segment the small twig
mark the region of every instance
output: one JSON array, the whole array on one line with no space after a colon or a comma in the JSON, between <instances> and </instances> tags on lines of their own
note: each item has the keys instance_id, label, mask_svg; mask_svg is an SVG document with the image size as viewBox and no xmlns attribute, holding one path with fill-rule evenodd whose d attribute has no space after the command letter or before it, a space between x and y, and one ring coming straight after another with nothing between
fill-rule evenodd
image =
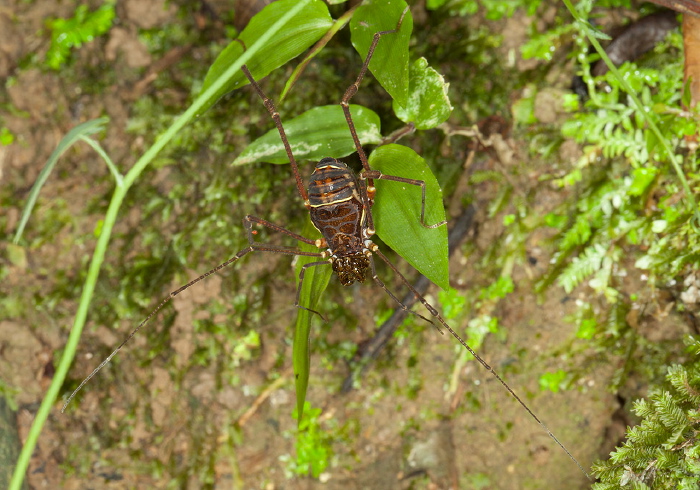
<instances>
[{"instance_id":1,"label":"small twig","mask_svg":"<svg viewBox=\"0 0 700 490\"><path fill-rule=\"evenodd\" d=\"M280 377L273 382L261 392L248 409L236 420L235 425L242 428L257 411L262 404L269 398L271 394L285 383L286 383L293 372L292 366L284 370L284 371Z\"/></svg>"},{"instance_id":2,"label":"small twig","mask_svg":"<svg viewBox=\"0 0 700 490\"><path fill-rule=\"evenodd\" d=\"M185 54L191 50L192 46L187 45L185 46L178 46L170 50L161 58L151 65L144 76L138 81L134 85L125 95L125 100L137 100L146 92L148 88L157 78L159 74L180 60Z\"/></svg>"},{"instance_id":3,"label":"small twig","mask_svg":"<svg viewBox=\"0 0 700 490\"><path fill-rule=\"evenodd\" d=\"M381 146L397 142L398 140L407 135L411 134L415 132L415 126L413 122L409 122L408 124L394 131L390 134L385 137L383 137L378 146Z\"/></svg>"}]
</instances>

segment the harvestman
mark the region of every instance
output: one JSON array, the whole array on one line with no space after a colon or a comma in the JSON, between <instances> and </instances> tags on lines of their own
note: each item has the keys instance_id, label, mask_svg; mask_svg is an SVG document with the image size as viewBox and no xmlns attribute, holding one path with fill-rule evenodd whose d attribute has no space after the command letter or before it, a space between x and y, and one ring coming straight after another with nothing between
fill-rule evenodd
<instances>
[{"instance_id":1,"label":"harvestman","mask_svg":"<svg viewBox=\"0 0 700 490\"><path fill-rule=\"evenodd\" d=\"M423 181L384 174L371 168L360 142L350 113L349 102L357 92L380 38L384 35L398 33L408 8L402 14L395 28L391 30L376 32L356 81L347 88L340 102L357 152L364 168L357 177L345 163L333 158L324 158L318 162L311 175L308 190L304 187L297 163L282 125L281 119L272 100L266 96L245 65L241 69L261 99L275 124L287 154L300 196L309 212L312 222L322 235L321 239L311 240L266 220L250 215L242 219L249 245L231 258L169 294L129 335L78 387L68 398L61 411L63 412L76 394L99 370L107 364L134 335L174 297L190 287L231 264L251 252L269 252L287 255L317 257L319 261L308 263L302 267L294 306L322 315L299 304L304 273L308 268L329 264L345 287L364 280L369 269L373 281L383 289L400 307L434 325L443 333L433 321L409 309L393 294L377 276L373 258L375 254L393 271L429 312L485 369L491 373L570 458L575 462L584 474L589 477L581 465L558 439L510 387L446 322L437 311L407 280L370 239L375 233L371 210L376 192L374 180L390 180L420 187L422 192L420 224L426 228L435 228L446 225L446 221L430 225L425 224L425 206L426 186ZM262 226L323 250L319 252L310 252L255 242L253 224Z\"/></svg>"}]
</instances>

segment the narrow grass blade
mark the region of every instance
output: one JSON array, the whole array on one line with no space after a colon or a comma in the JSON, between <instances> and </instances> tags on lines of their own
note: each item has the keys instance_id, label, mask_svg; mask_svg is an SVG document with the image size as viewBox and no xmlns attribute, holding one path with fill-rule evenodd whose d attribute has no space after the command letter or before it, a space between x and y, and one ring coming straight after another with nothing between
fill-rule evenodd
<instances>
[{"instance_id":1,"label":"narrow grass blade","mask_svg":"<svg viewBox=\"0 0 700 490\"><path fill-rule=\"evenodd\" d=\"M59 159L67 149L84 137L103 131L109 119L105 117L88 121L77 126L67 133L50 156L38 177L31 190L21 216L19 224L13 240L13 244L18 244L41 190Z\"/></svg>"}]
</instances>

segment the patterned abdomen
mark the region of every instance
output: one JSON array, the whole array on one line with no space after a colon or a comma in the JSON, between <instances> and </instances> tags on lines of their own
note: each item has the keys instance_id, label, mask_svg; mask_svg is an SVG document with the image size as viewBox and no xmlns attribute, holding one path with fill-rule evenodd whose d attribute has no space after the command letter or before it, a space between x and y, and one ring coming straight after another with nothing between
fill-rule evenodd
<instances>
[{"instance_id":1,"label":"patterned abdomen","mask_svg":"<svg viewBox=\"0 0 700 490\"><path fill-rule=\"evenodd\" d=\"M360 196L356 177L346 164L331 158L324 158L316 166L309 183L308 194L310 206L310 215L312 222L324 237L331 252L331 260L333 268L343 285L349 285L356 281L361 282L365 280L365 273L370 263L364 249L364 240L362 227L364 218L364 210Z\"/></svg>"},{"instance_id":2,"label":"patterned abdomen","mask_svg":"<svg viewBox=\"0 0 700 490\"><path fill-rule=\"evenodd\" d=\"M363 251L363 239L361 226L363 217L363 209L359 193L357 180L346 164L331 158L325 158L318 163L311 177L308 191L311 208L310 212L312 222L325 238L332 253L338 256L354 255Z\"/></svg>"}]
</instances>

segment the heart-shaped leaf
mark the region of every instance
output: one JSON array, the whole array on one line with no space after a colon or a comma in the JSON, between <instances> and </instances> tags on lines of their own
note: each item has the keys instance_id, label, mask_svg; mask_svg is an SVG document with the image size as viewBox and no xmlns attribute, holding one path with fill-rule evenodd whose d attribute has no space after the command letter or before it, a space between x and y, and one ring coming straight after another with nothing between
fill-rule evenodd
<instances>
[{"instance_id":1,"label":"heart-shaped leaf","mask_svg":"<svg viewBox=\"0 0 700 490\"><path fill-rule=\"evenodd\" d=\"M369 69L382 86L399 105L405 106L408 98L409 82L409 43L413 25L411 13L404 1L396 0L391 2L374 0L366 2L357 9L352 18L350 25L352 43L364 62L375 33L382 31L390 31L395 29L400 18L404 15L399 32L382 35L377 45L369 65Z\"/></svg>"},{"instance_id":2,"label":"heart-shaped leaf","mask_svg":"<svg viewBox=\"0 0 700 490\"><path fill-rule=\"evenodd\" d=\"M385 243L434 283L444 289L449 288L447 226L429 229L421 225L421 187L416 185L379 179L374 181L377 191L373 213L377 234ZM379 147L369 157L370 166L383 174L411 179L421 180L426 183L425 224L432 225L445 220L445 212L442 200L442 192L437 181L424 159L411 149L401 145L392 144Z\"/></svg>"}]
</instances>

